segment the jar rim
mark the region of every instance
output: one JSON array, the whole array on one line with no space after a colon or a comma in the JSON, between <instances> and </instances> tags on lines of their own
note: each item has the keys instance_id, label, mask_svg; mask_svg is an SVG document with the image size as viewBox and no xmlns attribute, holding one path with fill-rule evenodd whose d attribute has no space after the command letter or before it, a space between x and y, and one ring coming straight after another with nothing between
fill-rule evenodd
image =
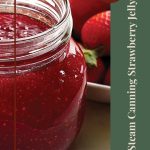
<instances>
[{"instance_id":1,"label":"jar rim","mask_svg":"<svg viewBox=\"0 0 150 150\"><path fill-rule=\"evenodd\" d=\"M58 13L61 13L60 17L56 16L57 21L53 26L46 30L33 36L23 38L19 38L15 39L16 49L14 54L14 39L2 40L0 42L0 49L2 49L1 53L0 54L0 75L3 74L14 74L14 63L15 61L16 71L18 73L27 72L43 66L49 63L63 55L67 49L67 45L68 45L72 30L72 20L70 7L69 0L58 1L54 0L54 4L56 3L56 5L54 5L50 4L50 6L52 10L56 8L60 9ZM43 18L38 18L40 19L38 20L43 19L42 21L48 24L51 23L50 20L43 20L50 15L55 15L55 11L54 13L50 11L49 11L49 2L45 8L45 3L38 3L39 1L43 2L43 0L37 0L37 5L39 7L43 9L44 7L44 11L42 12L38 11L43 15L46 10L46 13ZM31 8L29 12L27 12L27 16L33 15L33 19L34 17L36 20L36 15L38 15L37 11L34 11L34 6L35 4L33 2ZM0 7L0 10L4 8L4 12L10 12L6 7L6 11L4 7ZM13 7L14 3L11 3L8 7L8 8ZM21 14L25 14L20 11L17 11ZM28 7L28 1L26 6L24 8ZM23 7L19 3L20 7L21 9ZM3 4L6 6L7 7L7 4ZM29 4L29 9L30 7L30 2ZM22 0L17 0L20 1L24 1ZM33 5L33 10L32 8ZM48 11L48 16L47 14Z\"/></svg>"},{"instance_id":2,"label":"jar rim","mask_svg":"<svg viewBox=\"0 0 150 150\"><path fill-rule=\"evenodd\" d=\"M47 34L52 34L63 25L69 16L71 12L69 2L69 0L64 0L66 8L66 10L67 12L63 15L58 23L57 23L52 27L42 32L32 36L22 38L18 38L17 37L16 42L21 42L30 40L34 40L35 39L43 36ZM14 44L14 39L3 39L5 40L0 40L0 44L2 43L4 44L11 43L13 42Z\"/></svg>"}]
</instances>

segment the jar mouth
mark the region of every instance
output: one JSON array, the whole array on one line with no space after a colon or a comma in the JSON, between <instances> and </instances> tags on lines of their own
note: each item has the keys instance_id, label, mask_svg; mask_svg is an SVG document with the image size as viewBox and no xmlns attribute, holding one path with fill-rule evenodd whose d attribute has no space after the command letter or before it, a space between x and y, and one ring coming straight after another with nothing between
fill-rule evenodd
<instances>
[{"instance_id":1,"label":"jar mouth","mask_svg":"<svg viewBox=\"0 0 150 150\"><path fill-rule=\"evenodd\" d=\"M38 33L32 36L22 38L18 38L17 37L16 42L21 42L31 40L35 40L33 39L39 38L47 34L52 34L63 25L66 20L68 19L71 12L70 13L70 8L69 1L67 0L63 0L65 4L66 10L66 11L58 22L48 29L40 33ZM5 44L10 43L14 43L14 39L3 39L5 40L0 40L0 45L1 43Z\"/></svg>"},{"instance_id":2,"label":"jar mouth","mask_svg":"<svg viewBox=\"0 0 150 150\"><path fill-rule=\"evenodd\" d=\"M29 37L12 39L4 40L0 40L0 74L4 74L8 72L10 73L14 73L14 61L16 68L16 72L26 72L30 70L38 68L44 65L49 62L51 62L62 55L66 50L66 46L71 36L72 30L72 20L69 2L69 0L17 0L17 14L23 14L38 20L50 26L50 28L42 32ZM14 13L14 0L2 0L0 3L0 13ZM55 22L53 25L52 23L55 18ZM15 44L15 50L13 49ZM45 60L40 60L43 58ZM11 6L11 11L10 9Z\"/></svg>"}]
</instances>

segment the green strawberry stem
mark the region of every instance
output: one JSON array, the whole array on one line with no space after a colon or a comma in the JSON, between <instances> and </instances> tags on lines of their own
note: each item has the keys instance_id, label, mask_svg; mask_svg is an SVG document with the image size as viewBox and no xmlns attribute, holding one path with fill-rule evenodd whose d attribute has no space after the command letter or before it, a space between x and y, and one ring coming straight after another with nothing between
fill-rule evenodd
<instances>
[{"instance_id":1,"label":"green strawberry stem","mask_svg":"<svg viewBox=\"0 0 150 150\"><path fill-rule=\"evenodd\" d=\"M104 55L104 53L103 46L101 46L97 48L92 50L84 48L80 43L79 45L83 52L85 58L86 64L87 62L88 67L97 67L97 59L102 56Z\"/></svg>"},{"instance_id":2,"label":"green strawberry stem","mask_svg":"<svg viewBox=\"0 0 150 150\"><path fill-rule=\"evenodd\" d=\"M97 67L97 56L96 51L86 50L88 49L83 49L83 51L85 59L86 62L89 67Z\"/></svg>"}]
</instances>

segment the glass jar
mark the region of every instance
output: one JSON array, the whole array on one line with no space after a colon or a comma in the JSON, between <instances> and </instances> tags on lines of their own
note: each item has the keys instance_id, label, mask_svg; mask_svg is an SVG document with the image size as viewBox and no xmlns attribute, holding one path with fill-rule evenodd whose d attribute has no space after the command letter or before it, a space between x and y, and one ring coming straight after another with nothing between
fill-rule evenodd
<instances>
[{"instance_id":1,"label":"glass jar","mask_svg":"<svg viewBox=\"0 0 150 150\"><path fill-rule=\"evenodd\" d=\"M0 3L0 149L5 150L66 150L78 133L82 123L84 112L84 95L86 84L86 67L83 55L81 51L71 37L72 25L72 20L70 10L69 2L66 0L17 0L16 10L14 4L14 0L1 0ZM24 22L33 24L32 33L27 33L28 27L21 24ZM13 14L15 10L18 14ZM39 28L42 30L38 33ZM36 32L38 34L30 34Z\"/></svg>"}]
</instances>

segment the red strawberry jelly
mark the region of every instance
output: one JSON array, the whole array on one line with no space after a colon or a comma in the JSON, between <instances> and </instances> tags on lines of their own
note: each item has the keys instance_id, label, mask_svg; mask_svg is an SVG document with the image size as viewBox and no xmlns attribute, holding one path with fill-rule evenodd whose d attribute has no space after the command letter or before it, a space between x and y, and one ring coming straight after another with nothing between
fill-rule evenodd
<instances>
[{"instance_id":1,"label":"red strawberry jelly","mask_svg":"<svg viewBox=\"0 0 150 150\"><path fill-rule=\"evenodd\" d=\"M17 150L66 150L78 133L82 122L84 111L84 102L83 97L86 84L86 65L81 51L74 41L71 38L68 42L64 43L58 48L54 50L59 52L63 50L59 56L52 60L51 53L42 54L29 59L17 60L16 65L21 65L28 66L32 63L33 67L22 71L17 68L16 75L12 73L0 73L0 150L14 150L14 144ZM16 15L16 38L19 39L34 36L45 31L52 27L42 22L24 15ZM14 18L12 14L8 14L0 13L0 43L7 40L14 39ZM4 67L13 66L14 62L0 62L0 68ZM35 63L47 59L47 63L37 64ZM23 49L19 50L23 52ZM0 47L0 52L2 48Z\"/></svg>"},{"instance_id":2,"label":"red strawberry jelly","mask_svg":"<svg viewBox=\"0 0 150 150\"><path fill-rule=\"evenodd\" d=\"M16 28L16 38L23 38L32 36L42 32L48 29L50 27L45 24L30 17L23 15L16 15L16 20L17 20L15 28ZM14 39L14 15L10 14L5 14L1 13L0 16L0 40L7 39Z\"/></svg>"}]
</instances>

